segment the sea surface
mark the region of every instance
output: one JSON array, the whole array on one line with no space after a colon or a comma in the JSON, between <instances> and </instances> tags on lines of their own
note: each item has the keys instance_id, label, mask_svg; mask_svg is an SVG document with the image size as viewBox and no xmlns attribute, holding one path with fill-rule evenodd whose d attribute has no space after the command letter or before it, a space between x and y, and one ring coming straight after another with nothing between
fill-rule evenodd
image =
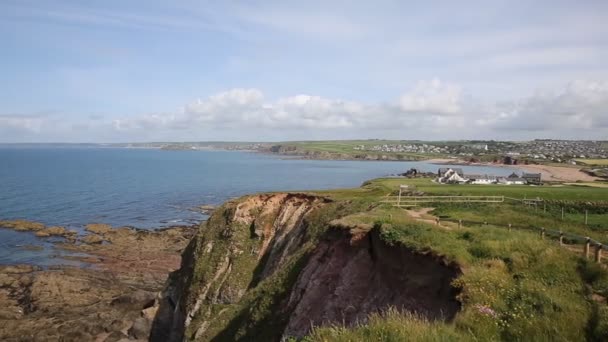
<instances>
[{"instance_id":1,"label":"sea surface","mask_svg":"<svg viewBox=\"0 0 608 342\"><path fill-rule=\"evenodd\" d=\"M204 204L220 204L230 198L261 191L306 190L354 187L369 179L404 172L413 167L423 171L436 171L439 166L423 162L323 161L288 159L258 153L225 151L166 151L154 149L135 149L95 147L0 146L0 219L26 219L50 225L62 225L82 232L84 224L98 222L118 226L130 226L145 229L152 229L174 225L193 224L207 217L193 209ZM15 263L28 263L46 265L57 263L60 252L54 249L50 240L37 238L30 232L17 232L0 228L0 264ZM462 166L467 173L507 175L512 169L494 167Z\"/></svg>"}]
</instances>

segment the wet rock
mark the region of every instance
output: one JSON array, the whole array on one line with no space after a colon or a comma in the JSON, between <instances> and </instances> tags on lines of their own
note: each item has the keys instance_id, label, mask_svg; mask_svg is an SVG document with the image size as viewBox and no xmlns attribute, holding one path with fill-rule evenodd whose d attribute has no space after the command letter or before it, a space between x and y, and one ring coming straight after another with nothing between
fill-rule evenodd
<instances>
[{"instance_id":1,"label":"wet rock","mask_svg":"<svg viewBox=\"0 0 608 342\"><path fill-rule=\"evenodd\" d=\"M111 226L107 224L95 223L91 223L93 224L87 224L85 228L85 230L90 232L93 233L102 235L112 230Z\"/></svg>"},{"instance_id":2,"label":"wet rock","mask_svg":"<svg viewBox=\"0 0 608 342\"><path fill-rule=\"evenodd\" d=\"M111 305L131 305L131 306L135 305L141 308L148 307L153 303L157 293L140 290L138 290L133 292L122 295L117 298L111 301Z\"/></svg>"},{"instance_id":3,"label":"wet rock","mask_svg":"<svg viewBox=\"0 0 608 342\"><path fill-rule=\"evenodd\" d=\"M41 270L41 268L37 266L27 265L0 265L0 274L19 274L30 273L36 271Z\"/></svg>"},{"instance_id":4,"label":"wet rock","mask_svg":"<svg viewBox=\"0 0 608 342\"><path fill-rule=\"evenodd\" d=\"M77 234L77 232L76 231L68 230L64 227L57 226L53 226L38 231L34 234L39 237L58 236L63 236L63 237Z\"/></svg>"},{"instance_id":5,"label":"wet rock","mask_svg":"<svg viewBox=\"0 0 608 342\"><path fill-rule=\"evenodd\" d=\"M185 227L160 231L140 231L128 228L101 230L97 226L96 231L104 231L103 235L92 233L76 241L81 242L88 241L97 243L70 243L68 238L56 243L56 247L76 254L69 256L74 260L84 260L94 266L86 268L59 266L50 267L44 270L28 265L0 266L0 341L126 341L136 339L147 340L155 311L153 304L169 273L180 266L180 255L197 228ZM103 240L112 242L102 244Z\"/></svg>"},{"instance_id":6,"label":"wet rock","mask_svg":"<svg viewBox=\"0 0 608 342\"><path fill-rule=\"evenodd\" d=\"M19 247L23 250L30 251L40 251L44 249L44 247L43 246L35 245L27 245Z\"/></svg>"},{"instance_id":7,"label":"wet rock","mask_svg":"<svg viewBox=\"0 0 608 342\"><path fill-rule=\"evenodd\" d=\"M44 224L36 222L18 219L19 220L0 220L0 227L8 228L13 229L17 231L36 231L41 230L45 228Z\"/></svg>"},{"instance_id":8,"label":"wet rock","mask_svg":"<svg viewBox=\"0 0 608 342\"><path fill-rule=\"evenodd\" d=\"M87 235L80 239L80 241L86 244L99 244L103 243L104 239L100 236L95 234L89 234L91 235Z\"/></svg>"}]
</instances>

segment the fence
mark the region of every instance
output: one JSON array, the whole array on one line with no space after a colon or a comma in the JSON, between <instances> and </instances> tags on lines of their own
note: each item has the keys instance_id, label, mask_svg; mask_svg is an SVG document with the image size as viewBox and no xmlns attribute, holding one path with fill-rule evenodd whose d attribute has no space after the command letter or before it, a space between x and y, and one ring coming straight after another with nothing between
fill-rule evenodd
<instances>
[{"instance_id":1,"label":"fence","mask_svg":"<svg viewBox=\"0 0 608 342\"><path fill-rule=\"evenodd\" d=\"M506 200L504 196L387 196L379 202L390 204L397 207L407 207L418 206L419 204L432 203L502 203Z\"/></svg>"},{"instance_id":2,"label":"fence","mask_svg":"<svg viewBox=\"0 0 608 342\"><path fill-rule=\"evenodd\" d=\"M608 214L596 214L597 208L588 208L582 209L578 206L551 203L542 198L515 198L503 196L463 196L459 195L441 196L402 196L400 188L400 194L397 196L386 196L379 202L390 204L396 207L413 207L424 204L433 203L505 203L508 201L514 203L519 203L528 208L535 211L547 213L559 218L563 221L568 221L590 225L603 229L608 229ZM608 208L600 209L608 212Z\"/></svg>"},{"instance_id":3,"label":"fence","mask_svg":"<svg viewBox=\"0 0 608 342\"><path fill-rule=\"evenodd\" d=\"M557 237L560 246L571 245L575 245L581 241L583 244L583 257L589 260L589 255L591 251L591 246L595 246L594 255L594 261L601 264L602 258L602 250L607 249L608 245L603 244L599 241L586 237L558 230L547 229L543 227L538 228L536 227L515 226L509 223L508 225L504 226L503 225L491 224L491 226L502 228L508 228L510 232L513 229L536 231L538 232L541 239L548 238L552 236ZM457 223L459 228L463 227L465 225L488 225L487 221L483 222L473 221L467 221L448 218L436 218L436 224L439 225L441 221L445 221Z\"/></svg>"}]
</instances>

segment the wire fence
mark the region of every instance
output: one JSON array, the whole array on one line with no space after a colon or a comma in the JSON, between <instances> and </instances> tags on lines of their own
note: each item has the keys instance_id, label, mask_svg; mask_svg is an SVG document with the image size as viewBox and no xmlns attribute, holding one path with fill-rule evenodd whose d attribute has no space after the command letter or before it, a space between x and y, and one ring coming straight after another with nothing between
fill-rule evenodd
<instances>
[{"instance_id":1,"label":"wire fence","mask_svg":"<svg viewBox=\"0 0 608 342\"><path fill-rule=\"evenodd\" d=\"M602 251L608 249L608 245L592 238L560 230L550 229L539 227L515 225L510 223L506 225L477 221L464 220L451 218L440 218L442 217L436 219L436 224L439 225L443 221L451 222L457 224L459 228L466 226L489 226L502 228L506 228L510 231L514 229L519 230L526 230L536 232L538 233L541 239L548 239L553 238L557 240L561 246L569 246L581 244L583 245L583 257L589 259L592 247L594 247L594 254L593 259L599 264L602 260Z\"/></svg>"}]
</instances>

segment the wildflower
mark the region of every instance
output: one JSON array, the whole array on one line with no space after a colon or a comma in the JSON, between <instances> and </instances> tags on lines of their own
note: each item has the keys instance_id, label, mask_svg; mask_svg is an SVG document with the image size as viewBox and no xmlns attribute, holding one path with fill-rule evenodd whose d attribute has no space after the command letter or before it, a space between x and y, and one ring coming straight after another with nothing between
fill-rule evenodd
<instances>
[{"instance_id":1,"label":"wildflower","mask_svg":"<svg viewBox=\"0 0 608 342\"><path fill-rule=\"evenodd\" d=\"M474 306L478 311L479 313L495 318L498 316L496 312L493 309L488 306L479 304L477 304Z\"/></svg>"}]
</instances>

